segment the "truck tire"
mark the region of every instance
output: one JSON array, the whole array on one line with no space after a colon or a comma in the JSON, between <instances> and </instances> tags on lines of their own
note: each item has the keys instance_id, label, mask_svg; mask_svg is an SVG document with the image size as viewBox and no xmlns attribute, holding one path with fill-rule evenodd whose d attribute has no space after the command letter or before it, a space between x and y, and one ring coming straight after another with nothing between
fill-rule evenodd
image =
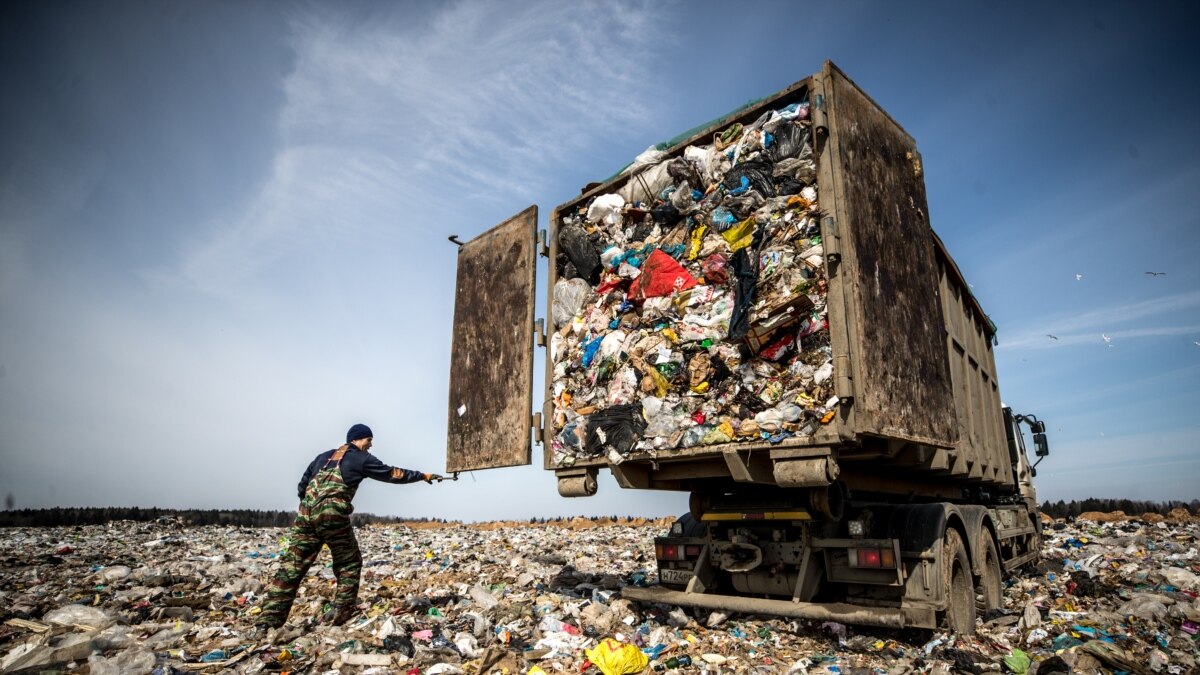
<instances>
[{"instance_id":1,"label":"truck tire","mask_svg":"<svg viewBox=\"0 0 1200 675\"><path fill-rule=\"evenodd\" d=\"M697 519L690 513L685 513L677 519L676 523L680 525L681 531L681 536L689 537L704 538L707 534L707 525Z\"/></svg>"},{"instance_id":2,"label":"truck tire","mask_svg":"<svg viewBox=\"0 0 1200 675\"><path fill-rule=\"evenodd\" d=\"M980 563L983 570L975 589L976 597L976 614L986 617L989 612L1002 608L1003 603L1002 592L1002 575L999 557L993 539L986 530L981 533L982 541Z\"/></svg>"},{"instance_id":3,"label":"truck tire","mask_svg":"<svg viewBox=\"0 0 1200 675\"><path fill-rule=\"evenodd\" d=\"M974 585L967 553L959 531L949 527L944 534L943 553L944 587L948 603L942 619L944 627L962 635L974 635L975 629L976 607L974 593Z\"/></svg>"},{"instance_id":4,"label":"truck tire","mask_svg":"<svg viewBox=\"0 0 1200 675\"><path fill-rule=\"evenodd\" d=\"M1026 546L1026 551L1036 551L1037 555L1020 567L1020 571L1032 575L1038 573L1038 568L1042 554L1041 554L1043 543L1041 525L1036 514L1031 516L1030 523L1033 528L1033 532L1025 537Z\"/></svg>"}]
</instances>

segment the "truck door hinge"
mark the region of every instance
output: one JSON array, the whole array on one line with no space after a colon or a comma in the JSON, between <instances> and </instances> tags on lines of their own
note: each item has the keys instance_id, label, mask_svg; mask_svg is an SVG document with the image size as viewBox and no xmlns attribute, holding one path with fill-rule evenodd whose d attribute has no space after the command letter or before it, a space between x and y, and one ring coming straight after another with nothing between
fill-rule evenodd
<instances>
[{"instance_id":1,"label":"truck door hinge","mask_svg":"<svg viewBox=\"0 0 1200 675\"><path fill-rule=\"evenodd\" d=\"M821 220L826 238L840 236L837 231L837 220L832 216L826 216Z\"/></svg>"},{"instance_id":2,"label":"truck door hinge","mask_svg":"<svg viewBox=\"0 0 1200 675\"><path fill-rule=\"evenodd\" d=\"M540 318L535 321L534 330L534 338L538 347L544 347L546 343L546 336L544 319Z\"/></svg>"},{"instance_id":3,"label":"truck door hinge","mask_svg":"<svg viewBox=\"0 0 1200 675\"><path fill-rule=\"evenodd\" d=\"M543 418L542 413L538 412L532 415L531 420L531 424L533 431L535 443L538 445L542 445L543 440L542 435L543 437Z\"/></svg>"},{"instance_id":4,"label":"truck door hinge","mask_svg":"<svg viewBox=\"0 0 1200 675\"><path fill-rule=\"evenodd\" d=\"M834 358L835 388L835 394L842 401L852 404L854 397L853 379L850 370L850 360L847 355L839 355Z\"/></svg>"},{"instance_id":5,"label":"truck door hinge","mask_svg":"<svg viewBox=\"0 0 1200 675\"><path fill-rule=\"evenodd\" d=\"M537 252L543 257L549 257L549 250L547 242L547 231L543 229L538 231L537 240Z\"/></svg>"}]
</instances>

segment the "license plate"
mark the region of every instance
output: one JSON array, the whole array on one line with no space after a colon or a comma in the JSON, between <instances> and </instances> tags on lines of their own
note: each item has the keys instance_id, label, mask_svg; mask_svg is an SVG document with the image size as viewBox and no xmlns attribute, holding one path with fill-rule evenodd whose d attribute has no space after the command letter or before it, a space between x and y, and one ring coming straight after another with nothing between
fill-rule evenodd
<instances>
[{"instance_id":1,"label":"license plate","mask_svg":"<svg viewBox=\"0 0 1200 675\"><path fill-rule=\"evenodd\" d=\"M664 568L659 570L660 582L666 583L685 584L694 576L693 572L690 570Z\"/></svg>"}]
</instances>

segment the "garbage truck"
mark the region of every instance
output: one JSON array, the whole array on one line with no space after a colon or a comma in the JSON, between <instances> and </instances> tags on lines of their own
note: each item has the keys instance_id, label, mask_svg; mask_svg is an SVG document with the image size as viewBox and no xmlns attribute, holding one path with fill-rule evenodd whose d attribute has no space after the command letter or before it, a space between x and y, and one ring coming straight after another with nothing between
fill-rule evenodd
<instances>
[{"instance_id":1,"label":"garbage truck","mask_svg":"<svg viewBox=\"0 0 1200 675\"><path fill-rule=\"evenodd\" d=\"M1031 432L1038 461L1049 453L1044 423L1002 404L993 352L997 331L929 222L922 156L910 135L835 65L827 61L818 73L644 151L628 166L553 209L541 230L536 204L465 243L459 239L449 394L446 467L451 473L531 463L536 441L563 497L594 495L600 470L608 470L622 489L686 491L690 508L655 543L658 583L622 590L635 601L890 627L947 628L970 634L978 616L1001 607L1002 578L1037 559L1042 535L1024 433ZM545 367L541 407L534 411L534 362L540 353ZM537 270L544 266L544 305L537 312Z\"/></svg>"}]
</instances>

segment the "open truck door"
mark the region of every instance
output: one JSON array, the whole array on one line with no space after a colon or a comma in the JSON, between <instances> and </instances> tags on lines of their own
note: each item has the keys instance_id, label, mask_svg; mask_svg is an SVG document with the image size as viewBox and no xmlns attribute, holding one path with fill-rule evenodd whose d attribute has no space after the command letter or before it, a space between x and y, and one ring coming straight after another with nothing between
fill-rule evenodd
<instances>
[{"instance_id":1,"label":"open truck door","mask_svg":"<svg viewBox=\"0 0 1200 675\"><path fill-rule=\"evenodd\" d=\"M448 411L446 471L455 472L531 464L531 448L534 312L538 209L534 205L459 247L458 257Z\"/></svg>"}]
</instances>

